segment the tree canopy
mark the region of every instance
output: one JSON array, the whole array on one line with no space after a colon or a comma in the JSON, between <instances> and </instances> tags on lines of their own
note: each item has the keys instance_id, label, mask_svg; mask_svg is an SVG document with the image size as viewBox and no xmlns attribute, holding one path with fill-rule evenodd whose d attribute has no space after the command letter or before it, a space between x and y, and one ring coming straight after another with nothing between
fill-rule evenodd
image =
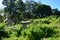
<instances>
[{"instance_id":1,"label":"tree canopy","mask_svg":"<svg viewBox=\"0 0 60 40\"><path fill-rule=\"evenodd\" d=\"M42 17L40 18L48 16L52 14L52 10L50 6L38 3L37 3L34 1L26 1L25 3L21 0L3 0L3 2L2 2L6 7L5 8L5 12L8 12L8 18L10 18L15 24L17 20L18 23L20 20L21 20L33 18L38 18Z\"/></svg>"}]
</instances>

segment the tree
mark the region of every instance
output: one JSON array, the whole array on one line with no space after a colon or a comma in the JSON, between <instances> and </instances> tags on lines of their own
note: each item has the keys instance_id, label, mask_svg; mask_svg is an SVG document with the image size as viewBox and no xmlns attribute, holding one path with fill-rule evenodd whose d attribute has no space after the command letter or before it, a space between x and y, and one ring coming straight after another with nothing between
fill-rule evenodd
<instances>
[{"instance_id":1,"label":"tree","mask_svg":"<svg viewBox=\"0 0 60 40\"><path fill-rule=\"evenodd\" d=\"M52 10L50 6L44 4L38 3L33 0L26 0L26 4L25 2L26 6L25 16L26 14L25 18L26 16L29 18L37 18L40 17L38 18L42 17L40 18L44 17L49 16L52 14ZM28 16L28 15L29 15L30 16Z\"/></svg>"},{"instance_id":2,"label":"tree","mask_svg":"<svg viewBox=\"0 0 60 40\"><path fill-rule=\"evenodd\" d=\"M57 15L60 16L60 11L57 9L52 9L52 11L53 15Z\"/></svg>"},{"instance_id":3,"label":"tree","mask_svg":"<svg viewBox=\"0 0 60 40\"><path fill-rule=\"evenodd\" d=\"M42 4L37 4L37 6L35 8L34 12L36 15L36 17L43 17L50 16L52 14L52 10L50 6Z\"/></svg>"},{"instance_id":4,"label":"tree","mask_svg":"<svg viewBox=\"0 0 60 40\"><path fill-rule=\"evenodd\" d=\"M24 4L22 0L3 0L3 2L2 2L6 7L5 6L5 11L9 12L8 17L9 19L7 20L10 20L14 22L15 24L17 20L21 20L20 19L21 12L22 14L24 9L22 8L24 8Z\"/></svg>"},{"instance_id":5,"label":"tree","mask_svg":"<svg viewBox=\"0 0 60 40\"><path fill-rule=\"evenodd\" d=\"M26 18L34 18L35 14L34 16L33 10L34 10L37 3L33 0L26 0L25 6L26 4L25 8L25 12ZM29 15L29 16L28 17L28 15Z\"/></svg>"},{"instance_id":6,"label":"tree","mask_svg":"<svg viewBox=\"0 0 60 40\"><path fill-rule=\"evenodd\" d=\"M19 20L24 20L30 18L28 19L32 18L45 17L51 15L52 11L51 13L51 7L50 6L38 3L33 0L25 0L26 2L24 4L22 0L3 0L3 2L2 2L6 7L5 6L5 11L9 12L8 13L8 19L15 23L19 23L21 21Z\"/></svg>"}]
</instances>

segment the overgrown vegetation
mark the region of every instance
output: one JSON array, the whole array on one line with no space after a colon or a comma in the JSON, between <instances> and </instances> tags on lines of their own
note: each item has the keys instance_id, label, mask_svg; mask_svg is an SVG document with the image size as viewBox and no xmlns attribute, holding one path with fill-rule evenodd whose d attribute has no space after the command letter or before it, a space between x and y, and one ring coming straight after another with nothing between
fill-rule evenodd
<instances>
[{"instance_id":1,"label":"overgrown vegetation","mask_svg":"<svg viewBox=\"0 0 60 40\"><path fill-rule=\"evenodd\" d=\"M1 12L0 10L0 40L60 40L60 11L57 9L52 9L49 5L41 4L38 3L34 1L26 1L25 3L21 0L3 0L2 4L6 6ZM26 25L23 25L23 23L20 23L23 21L33 21L29 23L26 23ZM3 12L4 15L2 15Z\"/></svg>"},{"instance_id":2,"label":"overgrown vegetation","mask_svg":"<svg viewBox=\"0 0 60 40\"><path fill-rule=\"evenodd\" d=\"M5 24L6 23L0 23L0 36L1 40L41 40L45 38L45 40L55 40L56 37L56 40L59 39L60 35L60 30L59 32L60 28L59 23L60 17L56 18L56 17L51 16L49 17L36 19L31 19L34 20L33 22L28 25L27 25L25 29L23 27L22 29L22 24L18 24L7 27ZM2 26L2 24L3 24L3 25Z\"/></svg>"}]
</instances>

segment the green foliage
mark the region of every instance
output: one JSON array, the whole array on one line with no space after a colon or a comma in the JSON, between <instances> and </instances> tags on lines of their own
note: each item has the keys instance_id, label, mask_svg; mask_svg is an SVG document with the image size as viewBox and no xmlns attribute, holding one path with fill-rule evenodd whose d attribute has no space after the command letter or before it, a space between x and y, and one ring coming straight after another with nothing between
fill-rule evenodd
<instances>
[{"instance_id":1,"label":"green foliage","mask_svg":"<svg viewBox=\"0 0 60 40\"><path fill-rule=\"evenodd\" d=\"M23 4L22 0L3 0L2 4L3 2L3 5L7 6L4 8L5 13L8 13L8 15L6 14L8 18L10 18L10 20L14 22L15 23L21 23L18 21L21 21L21 16L24 11L24 2ZM8 19L8 20L9 20L9 19Z\"/></svg>"},{"instance_id":2,"label":"green foliage","mask_svg":"<svg viewBox=\"0 0 60 40\"><path fill-rule=\"evenodd\" d=\"M5 23L0 23L0 40L1 40L2 37L7 38L5 37L9 37L9 34L5 31L4 26L5 28Z\"/></svg>"},{"instance_id":3,"label":"green foliage","mask_svg":"<svg viewBox=\"0 0 60 40\"><path fill-rule=\"evenodd\" d=\"M35 7L34 14L36 14L37 17L44 17L49 16L53 13L52 12L51 10L52 10L50 6L42 4L39 4ZM42 12L42 10L43 10L43 11Z\"/></svg>"},{"instance_id":4,"label":"green foliage","mask_svg":"<svg viewBox=\"0 0 60 40\"><path fill-rule=\"evenodd\" d=\"M45 18L42 19L36 19L32 22L34 23L29 24L27 27L27 29L23 30L22 33L22 37L23 39L32 40L41 40L41 38L45 38L54 37L57 33L56 28L55 30L56 25L55 24L53 25L52 26L51 22L54 23L52 22L53 20L56 21L56 19L54 18L50 19L51 21L48 21L48 18L45 19ZM50 16L50 18L51 18L51 17ZM46 21L48 22L45 22Z\"/></svg>"},{"instance_id":5,"label":"green foliage","mask_svg":"<svg viewBox=\"0 0 60 40\"><path fill-rule=\"evenodd\" d=\"M28 19L29 19L33 18L31 19L36 18L41 18L39 17L43 18L42 17L50 16L52 13L51 7L47 5L43 4L39 4L33 1L33 3L29 1L29 2L24 3L22 0L20 0L16 1L18 0L11 1L13 0L7 1L9 0L3 0L2 4L3 2L3 5L7 6L4 8L6 13L7 11L8 13L8 17L15 23L20 23L21 20ZM42 12L42 10L43 10L43 11Z\"/></svg>"},{"instance_id":6,"label":"green foliage","mask_svg":"<svg viewBox=\"0 0 60 40\"><path fill-rule=\"evenodd\" d=\"M5 25L5 23L0 23L0 28L3 28Z\"/></svg>"},{"instance_id":7,"label":"green foliage","mask_svg":"<svg viewBox=\"0 0 60 40\"><path fill-rule=\"evenodd\" d=\"M31 1L30 3L23 3L23 1L22 0L3 0L2 4L3 3L3 5L7 6L4 9L6 14L8 13L8 18L10 18L11 21L13 21L13 23L15 23L15 25L12 25L12 26L8 26L5 23L0 23L0 40L40 40L46 38L46 40L55 40L54 38L56 37L57 38L56 40L59 39L58 37L60 37L60 17L57 16L53 16L54 15L50 16L52 14L52 10L50 6L47 5L44 5L44 4L38 4L39 3L33 2L33 4L32 5L30 3L32 3ZM20 23L20 21L26 19L27 20L27 19L32 19L33 20L33 22L31 22L29 25L27 25L25 29L22 27L23 25L22 24L17 24L17 23ZM56 13L58 16L60 12L57 10L54 14ZM3 20L4 17L0 16L0 19ZM34 19L34 18L39 18L39 19ZM32 9L30 8L32 6ZM29 7L27 8L27 6ZM27 12L28 9L28 12ZM42 17L40 18L40 17ZM43 11L42 11L43 10ZM49 17L48 17L49 16ZM9 20L9 19L8 19Z\"/></svg>"},{"instance_id":8,"label":"green foliage","mask_svg":"<svg viewBox=\"0 0 60 40\"><path fill-rule=\"evenodd\" d=\"M13 37L9 38L2 38L2 40L18 40L18 38L16 37Z\"/></svg>"},{"instance_id":9,"label":"green foliage","mask_svg":"<svg viewBox=\"0 0 60 40\"><path fill-rule=\"evenodd\" d=\"M4 17L0 15L0 23L3 22L4 18Z\"/></svg>"},{"instance_id":10,"label":"green foliage","mask_svg":"<svg viewBox=\"0 0 60 40\"><path fill-rule=\"evenodd\" d=\"M60 11L57 9L52 9L53 15L58 15L59 16L60 15Z\"/></svg>"},{"instance_id":11,"label":"green foliage","mask_svg":"<svg viewBox=\"0 0 60 40\"><path fill-rule=\"evenodd\" d=\"M0 36L1 40L40 40L44 38L46 38L46 40L54 40L55 36L58 40L58 37L60 37L60 31L59 20L60 18L58 18L55 16L51 16L49 17L37 19L31 19L34 20L33 22L28 25L27 25L26 29L23 29L22 25L20 24L13 25L8 27L4 24L6 23L0 23ZM4 31L1 31L2 30ZM2 33L2 34L1 35L1 33Z\"/></svg>"}]
</instances>

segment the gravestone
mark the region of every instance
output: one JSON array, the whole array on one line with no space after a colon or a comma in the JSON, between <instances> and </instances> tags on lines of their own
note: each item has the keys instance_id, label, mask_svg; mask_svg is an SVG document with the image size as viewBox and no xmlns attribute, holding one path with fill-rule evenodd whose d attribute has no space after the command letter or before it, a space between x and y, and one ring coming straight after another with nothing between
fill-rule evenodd
<instances>
[{"instance_id":1,"label":"gravestone","mask_svg":"<svg viewBox=\"0 0 60 40\"><path fill-rule=\"evenodd\" d=\"M22 21L21 24L22 24L22 28L26 29L24 28L26 28L28 24L29 24L33 21Z\"/></svg>"}]
</instances>

